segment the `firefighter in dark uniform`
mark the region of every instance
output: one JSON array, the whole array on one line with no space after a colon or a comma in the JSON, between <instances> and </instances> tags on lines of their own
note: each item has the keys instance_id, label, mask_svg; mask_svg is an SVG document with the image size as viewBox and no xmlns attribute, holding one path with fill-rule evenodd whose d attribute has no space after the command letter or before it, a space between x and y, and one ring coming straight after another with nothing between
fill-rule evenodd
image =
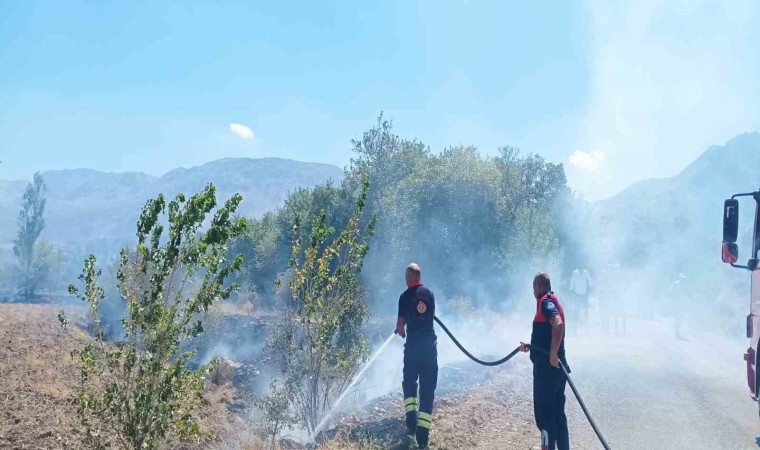
<instances>
[{"instance_id":1,"label":"firefighter in dark uniform","mask_svg":"<svg viewBox=\"0 0 760 450\"><path fill-rule=\"evenodd\" d=\"M408 289L401 294L399 300L396 333L405 338L403 377L402 385L406 415L407 435L416 435L417 443L420 449L428 448L434 398L438 375L437 352L437 338L434 330L435 302L433 293L422 284L420 267L413 263L407 267L405 276ZM418 400L418 379L419 381L419 403Z\"/></svg>"},{"instance_id":2,"label":"firefighter in dark uniform","mask_svg":"<svg viewBox=\"0 0 760 450\"><path fill-rule=\"evenodd\" d=\"M565 317L564 312L557 298L551 290L551 282L547 273L539 273L534 277L533 290L537 301L530 346L522 344L521 348L524 352L530 350L530 358L533 363L533 389L535 422L540 431L543 450L569 450L569 438L567 420L564 409L565 405L565 388L567 380L560 363L570 370L565 357L564 339L565 333ZM548 354L538 351L539 348Z\"/></svg>"}]
</instances>

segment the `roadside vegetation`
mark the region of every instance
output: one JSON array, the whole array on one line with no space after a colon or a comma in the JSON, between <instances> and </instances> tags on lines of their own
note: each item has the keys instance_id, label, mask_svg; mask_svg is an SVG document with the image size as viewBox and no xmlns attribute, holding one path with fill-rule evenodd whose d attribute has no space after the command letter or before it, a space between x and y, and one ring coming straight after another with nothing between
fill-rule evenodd
<instances>
[{"instance_id":1,"label":"roadside vegetation","mask_svg":"<svg viewBox=\"0 0 760 450\"><path fill-rule=\"evenodd\" d=\"M124 338L116 342L109 342L100 326L99 306L106 293L98 281L101 271L97 268L95 255L85 261L80 280L82 287L70 286L69 291L88 304L94 324L94 341L72 355L81 370L81 383L72 401L85 434L84 444L89 448L157 449L163 446L169 438L198 443L211 438L200 427L195 415L201 407L205 376L214 368L215 360L192 371L188 366L195 353L181 350L183 341L201 334L204 329L200 317L214 302L228 299L237 288L236 283L226 285L227 278L242 266L242 258L225 259L228 242L244 230L245 220L233 217L242 197L234 196L214 212L217 205L214 186L210 184L205 190L189 198L180 195L169 203L160 195L146 204L137 226L138 243L135 250L123 249L117 275L119 293L129 313L122 319ZM59 319L64 327L68 321L62 312Z\"/></svg>"},{"instance_id":2,"label":"roadside vegetation","mask_svg":"<svg viewBox=\"0 0 760 450\"><path fill-rule=\"evenodd\" d=\"M475 147L457 146L435 153L421 142L395 135L391 122L380 116L377 123L352 144L354 155L342 181L291 192L281 208L250 220L238 215L239 194L218 205L213 184L193 196L179 195L169 202L162 194L147 202L137 223L137 242L123 249L118 259L87 257L77 283L68 290L87 305L87 317L73 320L62 310L58 317L64 327L80 327L88 333L71 355L79 373L79 384L71 394L70 405L80 427L81 445L88 448L155 449L185 444L207 446L231 438L274 449L295 431L311 437L367 359L372 318L381 318L389 309L387 299L397 296L401 270L413 259L425 267L426 281L436 286L443 304L456 316L489 306L506 312L514 305L504 302L490 304L492 298L506 299L521 289L515 280L538 268L562 271L573 264L566 255L575 255L580 244L564 231L573 203L561 166L505 146L494 158L481 155ZM24 196L16 248L19 290L30 299L54 271L50 249L39 239L44 228L45 184L37 175ZM236 383L244 395L220 398L252 431L251 435L219 436L202 426L201 414L208 405L209 384L220 386ZM266 373L267 382L241 386L241 372ZM255 353L260 360L255 368L232 361ZM473 294L472 279L491 279ZM230 323L254 327L247 332Z\"/></svg>"}]
</instances>

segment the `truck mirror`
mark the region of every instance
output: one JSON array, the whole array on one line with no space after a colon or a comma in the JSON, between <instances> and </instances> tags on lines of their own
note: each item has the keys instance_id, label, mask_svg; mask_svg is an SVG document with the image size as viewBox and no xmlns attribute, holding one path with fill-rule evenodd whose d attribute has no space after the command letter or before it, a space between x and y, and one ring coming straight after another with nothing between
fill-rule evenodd
<instances>
[{"instance_id":1,"label":"truck mirror","mask_svg":"<svg viewBox=\"0 0 760 450\"><path fill-rule=\"evenodd\" d=\"M722 248L722 262L729 264L735 264L738 260L738 247L736 243L723 243Z\"/></svg>"},{"instance_id":2,"label":"truck mirror","mask_svg":"<svg viewBox=\"0 0 760 450\"><path fill-rule=\"evenodd\" d=\"M723 243L733 243L737 242L739 222L739 202L735 199L730 199L725 201L724 205L723 222Z\"/></svg>"}]
</instances>

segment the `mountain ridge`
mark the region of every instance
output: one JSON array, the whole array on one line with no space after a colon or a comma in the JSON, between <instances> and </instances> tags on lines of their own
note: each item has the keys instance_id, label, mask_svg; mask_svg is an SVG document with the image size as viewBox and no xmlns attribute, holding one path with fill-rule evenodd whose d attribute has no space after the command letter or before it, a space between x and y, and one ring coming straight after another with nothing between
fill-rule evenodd
<instances>
[{"instance_id":1,"label":"mountain ridge","mask_svg":"<svg viewBox=\"0 0 760 450\"><path fill-rule=\"evenodd\" d=\"M740 182L747 184L744 189L755 190L760 188L760 132L755 131L740 134L730 139L724 145L713 145L709 147L696 159L673 176L661 178L650 178L637 181L610 197L592 203L602 205L629 197L636 191L659 191L677 188L674 184L683 183L687 179L693 182L695 177L705 176L711 173L717 173L728 176L724 181L727 187L731 184L735 185L737 176L729 173L726 169L731 165L737 168L755 170L755 185L751 187L753 175L745 170L740 171L738 177ZM725 169L721 172L714 167L710 168L709 165L717 165L719 169ZM737 191L743 189L738 187Z\"/></svg>"},{"instance_id":2,"label":"mountain ridge","mask_svg":"<svg viewBox=\"0 0 760 450\"><path fill-rule=\"evenodd\" d=\"M614 196L591 204L590 224L592 228L590 245L599 266L615 263L623 264L627 267L663 271L673 278L680 271L699 273L716 269L720 261L718 253L722 239L722 212L724 200L735 193L753 191L760 188L760 132L739 134L722 145L710 146L696 159L673 177L642 180L628 187ZM741 216L741 230L750 230L754 213L745 212Z\"/></svg>"},{"instance_id":3,"label":"mountain ridge","mask_svg":"<svg viewBox=\"0 0 760 450\"><path fill-rule=\"evenodd\" d=\"M244 196L238 212L247 216L257 216L281 206L289 192L301 187L311 187L328 181L339 182L343 179L343 170L331 164L305 162L272 157L268 158L224 158L188 168L180 167L157 176L139 172L108 172L85 168L46 171L42 173L48 187L46 218L47 226L42 236L50 241L83 243L95 241L121 244L133 237L135 224L141 208L149 198L155 197L159 192L170 198L181 192L187 194L198 192L208 183L214 183L217 189L217 198L222 201L237 192ZM0 180L0 241L8 242L15 237L16 219L27 180Z\"/></svg>"},{"instance_id":4,"label":"mountain ridge","mask_svg":"<svg viewBox=\"0 0 760 450\"><path fill-rule=\"evenodd\" d=\"M248 157L226 157L210 161L199 165L187 167L181 166L172 169L160 175L154 175L139 171L112 171L89 168L79 168L53 169L41 172L43 174L72 173L86 173L121 176L122 175L137 175L152 178L157 180L170 174L176 171L181 172L204 167L220 162L227 161L280 161L284 162L320 166L325 166L342 170L336 165L327 163L295 160L286 158L276 157L246 158ZM24 183L25 186L30 180L28 179L15 178L11 179L0 179L0 184L5 183Z\"/></svg>"}]
</instances>

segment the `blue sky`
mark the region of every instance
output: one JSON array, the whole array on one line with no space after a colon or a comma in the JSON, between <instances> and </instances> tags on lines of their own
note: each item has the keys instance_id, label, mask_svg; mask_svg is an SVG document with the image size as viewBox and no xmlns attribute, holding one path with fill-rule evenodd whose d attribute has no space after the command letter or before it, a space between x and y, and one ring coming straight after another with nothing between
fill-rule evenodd
<instances>
[{"instance_id":1,"label":"blue sky","mask_svg":"<svg viewBox=\"0 0 760 450\"><path fill-rule=\"evenodd\" d=\"M0 160L0 178L26 178L37 170L87 167L109 171L142 171L158 175L178 166L193 166L226 156L273 156L346 165L350 157L350 140L372 125L379 111L394 120L397 133L420 139L437 152L448 145L473 144L489 155L505 144L566 164L571 185L588 198L602 198L641 178L674 175L710 145L723 142L740 132L760 129L760 51L760 17L755 3L738 1L725 5L711 1L651 2L534 2L491 1L283 2L198 3L172 7L162 2L26 1L5 1L0 19Z\"/></svg>"}]
</instances>

